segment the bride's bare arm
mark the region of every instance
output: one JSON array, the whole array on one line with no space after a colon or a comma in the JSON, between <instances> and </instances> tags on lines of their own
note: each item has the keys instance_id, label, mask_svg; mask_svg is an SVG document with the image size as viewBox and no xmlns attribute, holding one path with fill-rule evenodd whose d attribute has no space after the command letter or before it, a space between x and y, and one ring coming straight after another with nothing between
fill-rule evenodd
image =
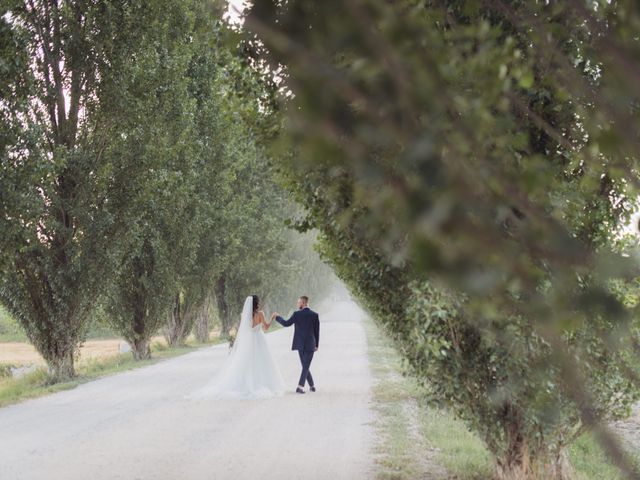
<instances>
[{"instance_id":1,"label":"bride's bare arm","mask_svg":"<svg viewBox=\"0 0 640 480\"><path fill-rule=\"evenodd\" d=\"M263 329L264 331L268 331L270 327L272 322L267 322L265 317L264 312L261 311L260 314L260 318L263 325Z\"/></svg>"}]
</instances>

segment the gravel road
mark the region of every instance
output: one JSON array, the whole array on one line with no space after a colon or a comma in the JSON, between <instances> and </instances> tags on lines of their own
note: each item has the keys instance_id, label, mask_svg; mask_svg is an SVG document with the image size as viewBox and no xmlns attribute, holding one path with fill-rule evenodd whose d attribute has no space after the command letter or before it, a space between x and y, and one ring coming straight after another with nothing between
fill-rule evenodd
<instances>
[{"instance_id":1,"label":"gravel road","mask_svg":"<svg viewBox=\"0 0 640 480\"><path fill-rule=\"evenodd\" d=\"M0 480L68 480L257 479L354 480L371 478L373 466L373 435L370 391L372 379L367 358L365 334L361 322L361 312L353 303L337 303L328 311L321 311L321 344L311 367L319 391L299 396L293 393L299 373L297 353L289 350L293 329L284 329L268 334L268 342L290 391L282 397L266 400L188 400L186 396L208 382L216 373L228 350L226 345L209 347L146 367L89 382L74 389L0 409Z\"/></svg>"}]
</instances>

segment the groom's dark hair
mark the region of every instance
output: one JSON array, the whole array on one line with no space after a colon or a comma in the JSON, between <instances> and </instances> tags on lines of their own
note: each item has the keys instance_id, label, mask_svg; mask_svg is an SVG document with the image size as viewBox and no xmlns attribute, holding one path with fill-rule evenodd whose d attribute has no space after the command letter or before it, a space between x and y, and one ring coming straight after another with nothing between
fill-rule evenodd
<instances>
[{"instance_id":1,"label":"groom's dark hair","mask_svg":"<svg viewBox=\"0 0 640 480\"><path fill-rule=\"evenodd\" d=\"M309 297L304 295L303 295L299 297L305 304L308 304L309 300Z\"/></svg>"}]
</instances>

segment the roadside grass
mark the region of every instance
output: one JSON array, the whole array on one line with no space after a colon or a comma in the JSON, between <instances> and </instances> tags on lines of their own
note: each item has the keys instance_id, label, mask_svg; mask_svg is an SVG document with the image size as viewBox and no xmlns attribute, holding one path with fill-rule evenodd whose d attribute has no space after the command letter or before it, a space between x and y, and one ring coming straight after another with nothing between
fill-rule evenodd
<instances>
[{"instance_id":1,"label":"roadside grass","mask_svg":"<svg viewBox=\"0 0 640 480\"><path fill-rule=\"evenodd\" d=\"M423 404L420 410L420 421L422 433L432 445L437 446L438 452L436 459L444 468L458 479L471 480L490 479L493 475L493 465L491 456L477 436L468 430L462 422L456 419L449 413L440 409L431 408Z\"/></svg>"},{"instance_id":2,"label":"roadside grass","mask_svg":"<svg viewBox=\"0 0 640 480\"><path fill-rule=\"evenodd\" d=\"M418 478L470 480L487 480L493 478L493 463L491 455L477 435L469 431L463 423L447 411L429 406L425 400L424 392L413 378L402 376L401 359L390 341L370 319L364 319L364 325L367 336L370 365L375 381L373 388L374 411L378 414L375 426L378 440L376 447L376 479L381 480L401 480ZM621 480L625 478L607 456L592 435L586 433L569 448L569 457L577 480Z\"/></svg>"},{"instance_id":3,"label":"roadside grass","mask_svg":"<svg viewBox=\"0 0 640 480\"><path fill-rule=\"evenodd\" d=\"M571 445L569 452L570 461L576 474L577 480L625 480L627 477L621 473L619 469L614 466L598 443L591 434L584 434Z\"/></svg>"},{"instance_id":4,"label":"roadside grass","mask_svg":"<svg viewBox=\"0 0 640 480\"><path fill-rule=\"evenodd\" d=\"M465 426L445 411L427 405L421 388L413 378L402 375L401 360L390 341L369 318L363 322L367 335L370 364L375 380L373 390L374 408L377 414L375 427L378 440L376 447L376 478L380 480L400 480L417 478L475 480L491 478L492 472L491 458L479 439L467 430Z\"/></svg>"},{"instance_id":5,"label":"roadside grass","mask_svg":"<svg viewBox=\"0 0 640 480\"><path fill-rule=\"evenodd\" d=\"M152 353L152 359L137 361L132 357L130 352L102 358L92 358L79 363L76 368L77 377L72 380L53 384L48 383L49 379L46 368L41 367L17 379L6 376L0 378L0 407L21 402L27 399L39 397L59 391L72 389L83 383L105 376L150 365L162 360L192 352L201 347L223 343L219 339L206 343L187 342L187 345L171 348L159 342L154 342L151 347Z\"/></svg>"},{"instance_id":6,"label":"roadside grass","mask_svg":"<svg viewBox=\"0 0 640 480\"><path fill-rule=\"evenodd\" d=\"M376 462L377 466L376 477L381 480L422 478L424 470L421 450L426 446L424 440L416 436L412 430L412 420L405 406L410 404L411 398L400 381L390 380L387 384L378 383L374 388L375 409L377 413L377 421L375 425L377 432L378 443L376 447Z\"/></svg>"}]
</instances>

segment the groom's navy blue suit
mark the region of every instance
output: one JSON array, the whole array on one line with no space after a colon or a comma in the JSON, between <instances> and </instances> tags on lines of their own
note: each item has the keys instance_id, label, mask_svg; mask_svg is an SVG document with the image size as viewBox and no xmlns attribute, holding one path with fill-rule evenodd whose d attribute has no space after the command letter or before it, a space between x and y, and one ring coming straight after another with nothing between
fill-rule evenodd
<instances>
[{"instance_id":1,"label":"groom's navy blue suit","mask_svg":"<svg viewBox=\"0 0 640 480\"><path fill-rule=\"evenodd\" d=\"M299 383L303 388L306 380L311 388L315 385L310 370L310 365L315 351L319 345L319 318L318 314L307 307L296 311L287 321L277 315L276 320L285 328L295 324L292 348L292 350L298 350L299 355L302 366L302 371Z\"/></svg>"}]
</instances>

